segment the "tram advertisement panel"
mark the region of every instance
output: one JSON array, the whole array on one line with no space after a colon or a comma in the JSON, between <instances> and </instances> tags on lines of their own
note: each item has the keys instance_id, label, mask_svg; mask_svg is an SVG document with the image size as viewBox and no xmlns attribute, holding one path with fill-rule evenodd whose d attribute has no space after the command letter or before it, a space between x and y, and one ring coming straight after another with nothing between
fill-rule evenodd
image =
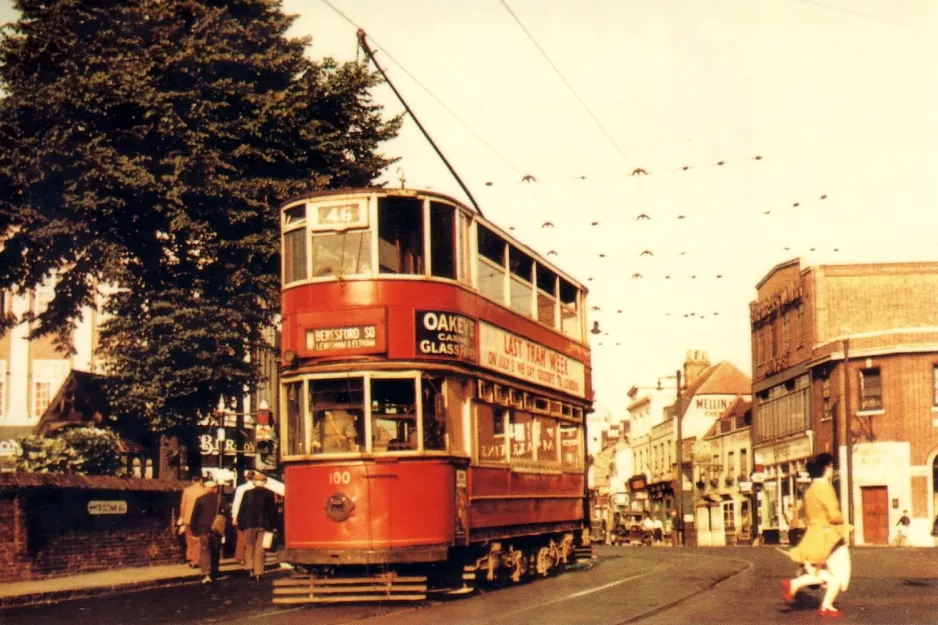
<instances>
[{"instance_id":1,"label":"tram advertisement panel","mask_svg":"<svg viewBox=\"0 0 938 625\"><path fill-rule=\"evenodd\" d=\"M415 315L415 336L417 353L421 356L449 358L476 363L476 349L475 345L476 323L474 319L459 314L442 311L416 310Z\"/></svg>"},{"instance_id":2,"label":"tram advertisement panel","mask_svg":"<svg viewBox=\"0 0 938 625\"><path fill-rule=\"evenodd\" d=\"M580 397L585 397L586 372L583 363L565 356L553 350L514 334L480 321L479 332L480 365L485 367L535 383L546 386Z\"/></svg>"}]
</instances>

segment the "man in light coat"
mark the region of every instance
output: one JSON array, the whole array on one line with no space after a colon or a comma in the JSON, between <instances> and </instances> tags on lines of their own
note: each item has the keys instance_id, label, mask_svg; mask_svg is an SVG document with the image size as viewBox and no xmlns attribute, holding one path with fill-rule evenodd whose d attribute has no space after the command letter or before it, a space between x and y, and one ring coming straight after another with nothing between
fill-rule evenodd
<instances>
[{"instance_id":1,"label":"man in light coat","mask_svg":"<svg viewBox=\"0 0 938 625\"><path fill-rule=\"evenodd\" d=\"M194 476L191 485L183 489L180 505L179 517L177 521L177 528L179 532L184 534L186 547L186 560L190 567L194 568L199 566L199 556L200 548L198 538L192 533L191 520L195 502L205 491L201 477Z\"/></svg>"}]
</instances>

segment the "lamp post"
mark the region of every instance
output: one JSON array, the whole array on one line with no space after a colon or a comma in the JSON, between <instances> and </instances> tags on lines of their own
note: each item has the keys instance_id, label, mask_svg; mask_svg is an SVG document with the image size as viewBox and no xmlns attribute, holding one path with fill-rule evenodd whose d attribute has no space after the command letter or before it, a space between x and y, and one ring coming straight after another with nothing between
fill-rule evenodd
<instances>
[{"instance_id":1,"label":"lamp post","mask_svg":"<svg viewBox=\"0 0 938 625\"><path fill-rule=\"evenodd\" d=\"M682 386L682 373L679 368L673 376L664 376L659 379L659 391L661 387L660 379L676 379L676 399L675 408L676 430L676 492L675 496L676 514L674 529L677 534L677 541L679 545L684 545L683 494L683 482L684 478L683 465L682 398L681 394Z\"/></svg>"},{"instance_id":2,"label":"lamp post","mask_svg":"<svg viewBox=\"0 0 938 625\"><path fill-rule=\"evenodd\" d=\"M851 393L850 357L849 353L850 341L848 337L844 341L844 379L845 399L844 403L845 413L845 442L846 464L846 476L848 523L852 526L854 522L853 462L853 455L852 451L853 443L852 428ZM854 542L854 532L848 532L848 544L852 546Z\"/></svg>"}]
</instances>

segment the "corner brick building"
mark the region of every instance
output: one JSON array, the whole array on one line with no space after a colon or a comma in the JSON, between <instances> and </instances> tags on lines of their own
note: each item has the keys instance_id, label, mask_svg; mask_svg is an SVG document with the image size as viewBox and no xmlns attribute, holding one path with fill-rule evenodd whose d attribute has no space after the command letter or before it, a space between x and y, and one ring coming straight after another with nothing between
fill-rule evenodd
<instances>
[{"instance_id":1,"label":"corner brick building","mask_svg":"<svg viewBox=\"0 0 938 625\"><path fill-rule=\"evenodd\" d=\"M759 521L768 541L786 539L788 526L784 515L790 503L800 502L806 482L802 473L810 455L827 450L837 457L842 508L848 512L847 421L851 421L852 449L853 512L856 544L885 544L894 538L898 519L906 509L912 518L911 537L913 545L934 545L929 534L938 506L938 263L898 263L812 266L803 269L797 259L775 266L757 286L757 299L750 304L753 364L753 464L763 466L766 478L758 505Z\"/></svg>"}]
</instances>

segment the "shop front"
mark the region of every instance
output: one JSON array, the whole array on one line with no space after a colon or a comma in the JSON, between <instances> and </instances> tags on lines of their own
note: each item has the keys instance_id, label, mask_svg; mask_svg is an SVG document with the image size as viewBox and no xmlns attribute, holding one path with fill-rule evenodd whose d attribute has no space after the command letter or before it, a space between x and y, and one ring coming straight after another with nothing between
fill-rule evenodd
<instances>
[{"instance_id":1,"label":"shop front","mask_svg":"<svg viewBox=\"0 0 938 625\"><path fill-rule=\"evenodd\" d=\"M663 531L666 536L672 532L674 508L674 501L673 482L670 480L652 483L648 485L648 503L647 510L650 517L654 520L661 520L663 527Z\"/></svg>"},{"instance_id":2,"label":"shop front","mask_svg":"<svg viewBox=\"0 0 938 625\"><path fill-rule=\"evenodd\" d=\"M813 454L813 438L810 432L787 440L760 447L754 447L754 461L757 473L760 468L764 478L757 495L758 499L756 509L759 530L765 542L769 544L788 543L789 518L798 510L803 507L803 494L810 482L806 471L807 461Z\"/></svg>"}]
</instances>

